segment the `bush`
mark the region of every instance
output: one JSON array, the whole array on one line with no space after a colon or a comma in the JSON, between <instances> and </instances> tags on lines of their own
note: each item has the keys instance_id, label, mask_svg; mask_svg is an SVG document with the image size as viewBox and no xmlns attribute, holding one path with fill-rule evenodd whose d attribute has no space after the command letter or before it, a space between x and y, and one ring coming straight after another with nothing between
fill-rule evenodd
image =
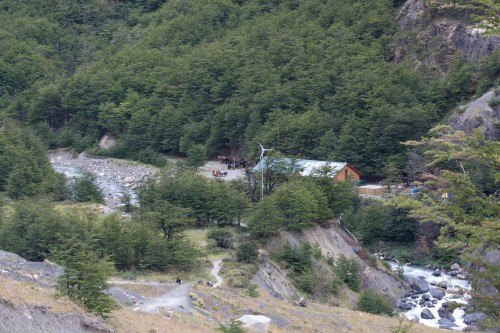
<instances>
[{"instance_id":1,"label":"bush","mask_svg":"<svg viewBox=\"0 0 500 333\"><path fill-rule=\"evenodd\" d=\"M212 240L215 244L215 246L220 248L227 249L232 247L234 239L234 234L230 229L220 228L213 228L215 229L210 229L208 233L207 234L207 238L208 240Z\"/></svg>"},{"instance_id":2,"label":"bush","mask_svg":"<svg viewBox=\"0 0 500 333\"><path fill-rule=\"evenodd\" d=\"M236 255L237 261L245 263L254 263L258 258L258 251L257 244L253 241L248 241L250 242L245 242L240 244L236 252Z\"/></svg>"},{"instance_id":3,"label":"bush","mask_svg":"<svg viewBox=\"0 0 500 333\"><path fill-rule=\"evenodd\" d=\"M116 306L115 301L108 295L104 291L109 288L107 280L114 272L113 264L106 259L100 260L97 254L92 251L88 245L79 242L74 239L67 240L68 247L67 250L56 253L56 260L64 266L64 274L59 277L57 284L58 293L68 296L74 302L79 305L84 307L87 311L105 318L109 317L110 313Z\"/></svg>"},{"instance_id":4,"label":"bush","mask_svg":"<svg viewBox=\"0 0 500 333\"><path fill-rule=\"evenodd\" d=\"M355 258L351 259L347 259L344 255L341 255L338 260L334 271L337 276L342 282L346 283L351 290L355 291L359 291L361 280L361 267L359 263Z\"/></svg>"},{"instance_id":5,"label":"bush","mask_svg":"<svg viewBox=\"0 0 500 333\"><path fill-rule=\"evenodd\" d=\"M71 200L78 202L91 202L104 203L103 195L101 190L96 183L96 176L89 172L83 172L81 177L74 179L70 186L70 196Z\"/></svg>"},{"instance_id":6,"label":"bush","mask_svg":"<svg viewBox=\"0 0 500 333\"><path fill-rule=\"evenodd\" d=\"M380 295L371 289L367 289L362 292L358 301L357 309L361 311L376 314L383 314L392 315L393 309L391 305Z\"/></svg>"},{"instance_id":7,"label":"bush","mask_svg":"<svg viewBox=\"0 0 500 333\"><path fill-rule=\"evenodd\" d=\"M498 98L492 98L488 103L488 105L492 108L494 108L500 105L500 99Z\"/></svg>"},{"instance_id":8,"label":"bush","mask_svg":"<svg viewBox=\"0 0 500 333\"><path fill-rule=\"evenodd\" d=\"M332 278L331 287L331 291L334 295L338 295L341 289L343 282L335 273Z\"/></svg>"},{"instance_id":9,"label":"bush","mask_svg":"<svg viewBox=\"0 0 500 333\"><path fill-rule=\"evenodd\" d=\"M247 295L253 298L255 298L259 296L259 294L257 290L257 285L253 283L249 283L246 289L247 293Z\"/></svg>"},{"instance_id":10,"label":"bush","mask_svg":"<svg viewBox=\"0 0 500 333\"><path fill-rule=\"evenodd\" d=\"M311 272L304 272L294 278L295 283L298 288L306 292L311 293L313 288L313 276Z\"/></svg>"}]
</instances>

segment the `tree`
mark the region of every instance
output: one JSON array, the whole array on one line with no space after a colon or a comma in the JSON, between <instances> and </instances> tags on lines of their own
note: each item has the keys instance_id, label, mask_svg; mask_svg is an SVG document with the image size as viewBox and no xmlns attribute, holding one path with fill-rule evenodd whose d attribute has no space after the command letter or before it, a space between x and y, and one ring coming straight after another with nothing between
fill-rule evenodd
<instances>
[{"instance_id":1,"label":"tree","mask_svg":"<svg viewBox=\"0 0 500 333\"><path fill-rule=\"evenodd\" d=\"M214 241L216 247L223 248L221 249L226 249L231 248L234 240L234 234L230 229L222 228L213 228L208 231L207 235L207 239L210 240Z\"/></svg>"},{"instance_id":2,"label":"tree","mask_svg":"<svg viewBox=\"0 0 500 333\"><path fill-rule=\"evenodd\" d=\"M253 238L260 239L266 239L277 235L281 228L281 222L280 213L271 197L266 197L257 203L251 211L247 219L250 232Z\"/></svg>"},{"instance_id":3,"label":"tree","mask_svg":"<svg viewBox=\"0 0 500 333\"><path fill-rule=\"evenodd\" d=\"M371 289L366 289L368 290L363 290L359 298L357 305L357 309L366 312L376 314L383 314L392 315L393 309L391 305L380 295Z\"/></svg>"},{"instance_id":4,"label":"tree","mask_svg":"<svg viewBox=\"0 0 500 333\"><path fill-rule=\"evenodd\" d=\"M430 159L429 165L437 169L436 173L427 175L426 189L418 199L399 198L394 204L411 210L411 216L422 222L437 222L442 226L437 243L439 247L461 253L462 258L470 264L469 268L473 276L473 294L472 303L478 308L491 316L494 322L500 319L499 305L500 301L499 292L491 293L487 291L492 287L500 291L497 264L486 259L489 252L497 250L500 243L500 206L497 201L497 194L486 194L479 191L477 185L473 183L465 167L466 163L478 164L493 170L496 183L500 182L500 142L486 140L483 133L475 129L473 135L468 135L463 132L454 130L447 126L438 126L430 131L431 137L425 138L418 142L410 141L405 144L422 148ZM450 165L456 168L451 170Z\"/></svg>"},{"instance_id":5,"label":"tree","mask_svg":"<svg viewBox=\"0 0 500 333\"><path fill-rule=\"evenodd\" d=\"M195 168L196 172L199 166L200 167L204 165L206 160L206 148L204 145L200 144L194 144L188 149L187 154L187 159L188 165Z\"/></svg>"},{"instance_id":6,"label":"tree","mask_svg":"<svg viewBox=\"0 0 500 333\"><path fill-rule=\"evenodd\" d=\"M109 317L110 313L117 305L110 296L104 292L108 288L107 279L114 271L112 263L106 259L99 259L95 252L93 252L90 246L79 241L75 238L66 240L64 249L57 251L54 255L55 260L65 267L64 273L58 278L57 287L59 293L67 296L74 302L83 307L88 311L96 314L104 318Z\"/></svg>"},{"instance_id":7,"label":"tree","mask_svg":"<svg viewBox=\"0 0 500 333\"><path fill-rule=\"evenodd\" d=\"M258 258L259 252L258 254L258 249L257 245L255 241L248 241L240 244L237 249L236 253L236 257L239 262L250 263L254 263Z\"/></svg>"},{"instance_id":8,"label":"tree","mask_svg":"<svg viewBox=\"0 0 500 333\"><path fill-rule=\"evenodd\" d=\"M96 177L93 173L84 171L79 178L75 178L70 185L70 198L77 202L91 202L104 203L102 191L96 183Z\"/></svg>"},{"instance_id":9,"label":"tree","mask_svg":"<svg viewBox=\"0 0 500 333\"><path fill-rule=\"evenodd\" d=\"M153 205L143 210L142 218L151 224L152 228L160 231L163 235L163 237L169 240L182 237L183 232L186 228L194 223L193 219L191 217L191 209L177 206L165 200L156 200Z\"/></svg>"}]
</instances>

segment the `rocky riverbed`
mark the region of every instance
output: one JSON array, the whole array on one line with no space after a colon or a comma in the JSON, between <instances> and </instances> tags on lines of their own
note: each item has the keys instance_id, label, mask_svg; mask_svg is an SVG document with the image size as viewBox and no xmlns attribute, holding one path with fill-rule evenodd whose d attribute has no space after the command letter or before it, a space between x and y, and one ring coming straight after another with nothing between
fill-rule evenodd
<instances>
[{"instance_id":1,"label":"rocky riverbed","mask_svg":"<svg viewBox=\"0 0 500 333\"><path fill-rule=\"evenodd\" d=\"M69 178L80 176L83 171L92 172L97 178L97 184L103 192L105 202L105 206L102 211L106 213L116 212L122 204L122 199L125 194L130 195L132 205L137 203L136 189L141 182L150 177L156 172L153 167L145 165L133 164L128 161L90 156L84 153L75 156L71 151L64 150L57 150L49 152L49 159L54 169Z\"/></svg>"},{"instance_id":2,"label":"rocky riverbed","mask_svg":"<svg viewBox=\"0 0 500 333\"><path fill-rule=\"evenodd\" d=\"M406 316L411 320L421 323L428 326L456 330L464 330L470 322L465 314L463 309L467 304L470 298L469 292L471 288L470 282L461 276L457 277L462 272L462 268L458 264L454 264L449 271L446 272L408 265L400 266L394 262L390 262L392 268L395 270L403 269L404 278L411 284L413 290L405 295L405 297L398 302L398 308L404 311Z\"/></svg>"}]
</instances>

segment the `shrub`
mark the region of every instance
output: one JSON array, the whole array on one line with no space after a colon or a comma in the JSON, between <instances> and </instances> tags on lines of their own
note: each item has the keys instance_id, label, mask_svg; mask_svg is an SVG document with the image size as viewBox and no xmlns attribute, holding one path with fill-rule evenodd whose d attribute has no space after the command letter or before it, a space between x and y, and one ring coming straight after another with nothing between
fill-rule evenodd
<instances>
[{"instance_id":1,"label":"shrub","mask_svg":"<svg viewBox=\"0 0 500 333\"><path fill-rule=\"evenodd\" d=\"M210 230L207 234L207 238L208 240L212 240L215 244L216 247L222 248L224 249L231 248L233 244L234 239L234 235L232 231L228 229L220 228L215 228Z\"/></svg>"},{"instance_id":2,"label":"shrub","mask_svg":"<svg viewBox=\"0 0 500 333\"><path fill-rule=\"evenodd\" d=\"M331 291L334 295L338 295L341 289L343 282L336 274L334 274L332 279L331 286Z\"/></svg>"},{"instance_id":3,"label":"shrub","mask_svg":"<svg viewBox=\"0 0 500 333\"><path fill-rule=\"evenodd\" d=\"M494 108L500 105L500 99L498 98L492 98L488 103L488 105L492 108Z\"/></svg>"},{"instance_id":4,"label":"shrub","mask_svg":"<svg viewBox=\"0 0 500 333\"><path fill-rule=\"evenodd\" d=\"M72 301L79 305L84 307L87 311L105 318L109 317L110 313L116 306L115 301L108 295L104 291L109 288L107 281L108 277L114 273L113 264L106 259L99 259L97 254L92 251L88 245L78 242L74 238L65 242L69 244L67 250L56 253L56 260L65 267L64 274L59 277L57 284L57 289L60 294L68 296Z\"/></svg>"},{"instance_id":5,"label":"shrub","mask_svg":"<svg viewBox=\"0 0 500 333\"><path fill-rule=\"evenodd\" d=\"M346 283L351 290L355 291L359 291L361 280L361 267L359 263L355 258L351 259L347 259L344 255L341 255L338 260L334 271L337 276L342 282Z\"/></svg>"},{"instance_id":6,"label":"shrub","mask_svg":"<svg viewBox=\"0 0 500 333\"><path fill-rule=\"evenodd\" d=\"M246 290L247 291L247 295L253 298L260 296L257 290L257 285L253 283L249 283Z\"/></svg>"},{"instance_id":7,"label":"shrub","mask_svg":"<svg viewBox=\"0 0 500 333\"><path fill-rule=\"evenodd\" d=\"M412 322L411 321L406 323L405 321L406 321L404 316L400 316L398 319L399 323L398 326L391 326L389 332L392 333L410 333L412 332L412 328L414 323Z\"/></svg>"},{"instance_id":8,"label":"shrub","mask_svg":"<svg viewBox=\"0 0 500 333\"><path fill-rule=\"evenodd\" d=\"M385 314L392 315L393 309L391 305L380 295L371 289L367 289L362 292L358 301L357 308L358 310L370 313L377 314Z\"/></svg>"},{"instance_id":9,"label":"shrub","mask_svg":"<svg viewBox=\"0 0 500 333\"><path fill-rule=\"evenodd\" d=\"M96 176L89 172L83 172L81 177L74 179L70 186L70 196L71 200L78 202L92 202L103 203L104 201L102 191L96 183Z\"/></svg>"},{"instance_id":10,"label":"shrub","mask_svg":"<svg viewBox=\"0 0 500 333\"><path fill-rule=\"evenodd\" d=\"M312 292L313 286L313 277L311 272L304 272L294 278L297 287L302 290L309 293Z\"/></svg>"},{"instance_id":11,"label":"shrub","mask_svg":"<svg viewBox=\"0 0 500 333\"><path fill-rule=\"evenodd\" d=\"M254 263L258 258L258 251L257 244L253 241L248 241L250 242L245 242L240 244L236 252L236 255L237 261L247 263Z\"/></svg>"}]
</instances>

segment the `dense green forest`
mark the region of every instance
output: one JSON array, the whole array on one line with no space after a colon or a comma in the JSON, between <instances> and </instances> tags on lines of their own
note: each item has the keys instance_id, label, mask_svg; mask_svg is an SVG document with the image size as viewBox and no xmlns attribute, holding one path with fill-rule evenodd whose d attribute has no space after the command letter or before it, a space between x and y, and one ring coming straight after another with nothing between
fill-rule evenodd
<instances>
[{"instance_id":1,"label":"dense green forest","mask_svg":"<svg viewBox=\"0 0 500 333\"><path fill-rule=\"evenodd\" d=\"M258 255L256 242L263 244L282 230L300 230L337 221L354 233L368 250L385 250L406 261L448 265L462 256L463 262L498 245L498 154L498 144L486 142L477 132L473 138L452 132L431 133L463 144L468 150L431 140L401 145L407 140L419 140L457 104L500 84L500 52L496 51L476 64L459 59L449 64L446 75L437 74L425 63L393 63L391 46L397 28L394 22L395 9L404 1L336 0L187 0L167 1L49 0L24 3L14 0L0 2L0 239L0 248L33 260L54 259L73 270L90 272L92 266L79 267L81 257L99 266L98 277L103 284L112 270L188 270L199 265L204 252L186 237L186 229L214 227L207 235L219 248L235 250L235 265L253 265ZM205 156L232 155L251 160L259 153L256 141L286 156L347 161L367 176L385 178L390 182L400 182L410 163L435 176L417 196L385 203L359 198L354 182L332 182L327 174L305 179L290 175L266 175L266 197L257 203L258 180L249 178L246 182L225 182L205 178L193 172ZM157 178L144 183L138 191L140 207L124 206L130 217L100 216L85 210L60 209L56 202L66 200L103 202L91 173L72 183L51 169L45 149L62 147L165 166L166 155L189 156L187 163L164 167ZM360 289L360 264L340 257L325 287L313 282L312 257L335 264L307 243L294 248L287 244L273 258L295 274L294 282L303 291L312 293L321 287L336 295L344 284L357 293ZM105 133L117 138L115 147L101 151L97 144ZM497 283L497 268L484 264L483 279ZM242 220L249 227L243 236L225 226L238 226ZM495 298L482 302L496 318ZM462 152L437 157L434 148ZM454 192L451 200L442 200L442 193ZM468 1L454 1L459 7L469 5ZM429 220L428 216L439 217L440 224ZM489 7L489 0L474 4Z\"/></svg>"},{"instance_id":2,"label":"dense green forest","mask_svg":"<svg viewBox=\"0 0 500 333\"><path fill-rule=\"evenodd\" d=\"M477 65L457 60L447 77L437 76L424 64L417 69L410 63L392 64L389 43L396 29L393 21L395 8L394 2L360 0L349 2L335 0L241 1L229 0L207 1L46 1L28 5L13 1L3 1L0 8L0 26L2 30L0 64L0 106L8 116L34 128L50 147L70 146L78 150L94 148L102 135L110 133L117 137L118 143L107 155L131 158L153 163L162 163L157 154L185 155L193 144L205 144L209 156L228 154L256 158L256 140L287 155L319 159L347 160L365 175L384 176L384 168L389 162L404 167L406 148L399 142L420 137L457 102L473 94L484 91L498 80L499 54L494 54Z\"/></svg>"}]
</instances>

